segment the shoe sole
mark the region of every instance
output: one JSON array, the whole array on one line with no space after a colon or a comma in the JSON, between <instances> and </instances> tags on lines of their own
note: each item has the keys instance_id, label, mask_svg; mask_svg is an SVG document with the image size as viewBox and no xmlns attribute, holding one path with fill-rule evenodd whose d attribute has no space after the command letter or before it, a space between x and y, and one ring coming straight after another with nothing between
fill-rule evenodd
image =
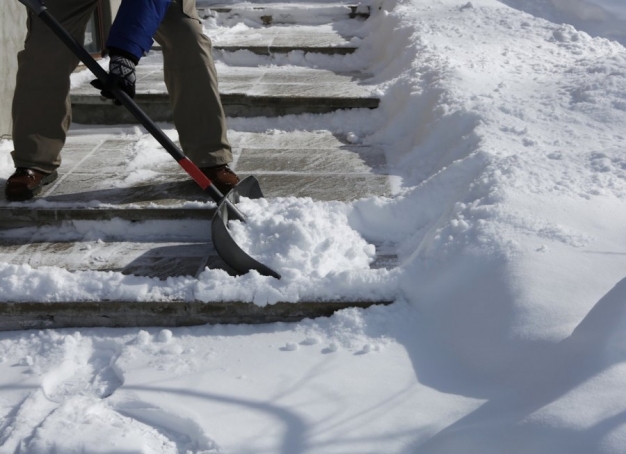
<instances>
[{"instance_id":1,"label":"shoe sole","mask_svg":"<svg viewBox=\"0 0 626 454\"><path fill-rule=\"evenodd\" d=\"M8 201L25 201L33 198L42 192L43 187L51 183L56 180L59 172L55 171L42 178L39 185L31 190L28 190L18 196L10 195L5 191L5 196Z\"/></svg>"}]
</instances>

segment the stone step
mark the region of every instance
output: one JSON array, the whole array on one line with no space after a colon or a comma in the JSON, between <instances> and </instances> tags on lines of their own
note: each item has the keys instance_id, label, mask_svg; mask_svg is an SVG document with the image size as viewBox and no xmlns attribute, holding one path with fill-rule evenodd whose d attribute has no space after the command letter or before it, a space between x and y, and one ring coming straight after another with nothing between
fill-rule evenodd
<instances>
[{"instance_id":1,"label":"stone step","mask_svg":"<svg viewBox=\"0 0 626 454\"><path fill-rule=\"evenodd\" d=\"M281 303L261 307L245 302L213 302L185 301L152 302L120 301L66 301L50 303L34 301L0 302L0 331L28 329L44 329L80 327L184 326L206 324L247 324L300 321L305 318L329 316L336 311L350 307L368 307L375 304L390 304L390 301L352 301L339 299L335 301L302 301L295 303ZM168 235L168 227L172 227L175 235L182 236L181 231L192 231L186 241L132 241L133 232L130 241L79 240L73 241L40 241L37 237L50 236L50 232L36 232L28 237L11 237L11 231L5 231L0 246L0 261L4 263L29 266L33 268L52 266L68 270L116 271L125 274L163 279L179 276L195 277L206 267L231 271L216 254L209 239L209 222L204 222L204 229L196 222L179 221L157 226L161 235ZM395 255L385 254L384 247L371 268L391 268L398 265ZM156 225L148 222L139 228L154 233ZM205 238L193 240L205 229ZM66 229L61 234L67 237L73 234ZM107 230L101 223L98 228Z\"/></svg>"},{"instance_id":2,"label":"stone step","mask_svg":"<svg viewBox=\"0 0 626 454\"><path fill-rule=\"evenodd\" d=\"M43 241L35 239L37 235L46 236L38 233L22 238L6 238L0 240L0 262L18 265L28 265L33 268L53 266L72 271L113 271L128 275L144 276L162 279L177 276L189 276L196 277L207 266L232 272L222 260L218 257L210 240L210 221L203 221L200 227L196 226L194 230L205 230L204 241L152 241L103 241L99 239L94 241L82 240L72 242L66 241ZM194 221L181 221L183 222L160 224L161 234L173 237L182 229L188 229Z\"/></svg>"},{"instance_id":3,"label":"stone step","mask_svg":"<svg viewBox=\"0 0 626 454\"><path fill-rule=\"evenodd\" d=\"M301 51L305 53L316 53L330 55L347 55L356 51L357 47L342 46L344 47L320 47L309 45L286 45L278 46L274 45L266 46L243 45L216 45L214 49L226 52L230 52L247 51L259 55L269 56L273 54L282 53L287 53L297 51Z\"/></svg>"},{"instance_id":4,"label":"stone step","mask_svg":"<svg viewBox=\"0 0 626 454\"><path fill-rule=\"evenodd\" d=\"M366 108L370 109L377 108L380 101L363 82L367 76L357 73L338 74L327 70L297 67L232 67L221 64L218 67L220 94L227 116L236 117L248 117L261 116L272 117L292 114L315 113L327 113L342 109ZM159 61L160 56L154 54L152 58L148 57L137 68L137 102L154 121L173 121L167 92L163 79L163 68ZM73 119L76 123L109 125L114 124L132 124L137 122L125 109L114 105L112 101L102 99L96 90L88 84L71 90Z\"/></svg>"},{"instance_id":5,"label":"stone step","mask_svg":"<svg viewBox=\"0 0 626 454\"><path fill-rule=\"evenodd\" d=\"M125 301L103 301L97 302L83 301L81 302L18 302L0 302L0 331L35 329L50 329L90 327L173 327L212 324L253 324L283 322L297 322L307 318L327 317L339 310L353 307L366 308L375 305L390 305L390 301L374 302L346 301L279 303L262 307L247 302L147 302Z\"/></svg>"},{"instance_id":6,"label":"stone step","mask_svg":"<svg viewBox=\"0 0 626 454\"><path fill-rule=\"evenodd\" d=\"M135 221L154 219L188 219L207 220L212 217L214 205L178 165L151 137L146 135L98 134L96 129L90 135L78 130L71 131L62 155L63 160L57 181L45 188L38 198L23 203L8 202L0 195L0 224L3 228L57 223L79 220L107 220L118 218ZM231 166L242 176L256 174L266 197L299 196L322 200L338 200L349 201L364 197L389 195L390 191L384 152L377 148L349 143L346 138L327 132L312 132L300 131L278 134L270 134L229 131L235 161Z\"/></svg>"},{"instance_id":7,"label":"stone step","mask_svg":"<svg viewBox=\"0 0 626 454\"><path fill-rule=\"evenodd\" d=\"M346 55L355 52L360 39L348 30L341 32L330 26L298 26L277 26L266 28L256 28L233 31L229 28L225 29L205 28L205 32L211 39L214 51L230 52L247 51L260 55L269 56L273 54L300 51L304 53L317 53L331 55ZM151 51L162 51L161 45L154 44Z\"/></svg>"},{"instance_id":8,"label":"stone step","mask_svg":"<svg viewBox=\"0 0 626 454\"><path fill-rule=\"evenodd\" d=\"M214 206L210 206L200 209L191 209L187 207L164 207L154 208L142 206L120 208L96 202L93 208L78 208L71 206L57 206L53 204L41 205L34 207L32 202L20 204L14 203L8 204L3 197L0 201L0 228L9 228L26 227L36 225L55 225L72 221L104 221L116 219L131 221L158 220L178 220L182 219L203 220L211 220L215 211Z\"/></svg>"},{"instance_id":9,"label":"stone step","mask_svg":"<svg viewBox=\"0 0 626 454\"><path fill-rule=\"evenodd\" d=\"M276 53L285 53L295 51L320 53L334 55L345 55L355 51L360 40L356 35L357 29L353 27L345 27L338 28L332 25L309 26L305 25L292 25L290 26L276 26L261 28L237 29L219 27L217 29L205 26L205 31L211 39L215 49L225 51L234 51L245 50L262 55L270 55Z\"/></svg>"},{"instance_id":10,"label":"stone step","mask_svg":"<svg viewBox=\"0 0 626 454\"><path fill-rule=\"evenodd\" d=\"M121 272L122 274L163 279L181 276L197 277L206 267L225 270L232 275L236 274L217 254L211 241L211 227L209 221L198 221L180 220L176 222L150 221L131 227L114 224L109 227L103 223L97 227L98 235L106 238L94 240L84 239L92 234L88 227L78 229L66 227L61 234L48 231L32 230L25 237L20 231L5 231L0 239L0 262L17 265L28 265L33 268L49 267L53 266L72 271L84 271ZM376 260L370 265L371 269L392 268L397 266L397 257L380 248L380 253ZM135 233L139 228L147 232L156 232L147 241L144 236ZM63 239L58 241L40 239L44 237L49 238L55 235ZM118 231L123 227L126 231L123 236ZM110 230L114 233L102 233Z\"/></svg>"},{"instance_id":11,"label":"stone step","mask_svg":"<svg viewBox=\"0 0 626 454\"><path fill-rule=\"evenodd\" d=\"M356 50L360 41L358 36L362 24L357 21L345 20L341 23L331 21L327 19L319 21L320 17L340 19L347 19L346 11L351 9L346 6L319 6L312 10L304 10L299 6L282 5L268 9L267 6L243 5L235 5L235 9L230 5L210 11L233 12L224 17L204 21L204 31L211 39L214 50L225 52L247 51L261 55L268 55L297 51L336 55L344 55L352 53ZM239 19L245 23L245 27L232 27L234 19ZM268 11L273 12L285 20L274 21ZM151 49L159 52L161 48L156 42ZM225 21L228 26L220 26ZM311 21L312 16L317 20ZM253 24L256 19L257 25Z\"/></svg>"},{"instance_id":12,"label":"stone step","mask_svg":"<svg viewBox=\"0 0 626 454\"><path fill-rule=\"evenodd\" d=\"M270 44L266 46L256 44L256 42L241 42L238 44L216 44L214 47L215 50L226 52L230 52L247 51L259 55L269 56L275 54L287 53L296 51L300 51L304 53L316 53L328 55L347 55L355 52L358 47L347 44L340 46L329 46L317 45L313 43L298 44L298 40L294 40L292 44L286 42L279 44ZM160 50L160 46L153 46L155 51Z\"/></svg>"},{"instance_id":13,"label":"stone step","mask_svg":"<svg viewBox=\"0 0 626 454\"><path fill-rule=\"evenodd\" d=\"M356 51L360 38L356 37L356 29L352 27L343 27L339 30L331 25L310 26L302 25L294 25L292 26L277 26L262 28L239 29L235 31L230 28L216 28L205 26L205 33L210 37L215 51L229 52L248 51L256 54L269 56L273 54L297 51L305 53L317 53L331 55L347 55ZM156 43L151 50L160 51L161 47Z\"/></svg>"},{"instance_id":14,"label":"stone step","mask_svg":"<svg viewBox=\"0 0 626 454\"><path fill-rule=\"evenodd\" d=\"M237 18L256 20L266 25L277 24L289 24L306 22L311 23L325 23L349 19L367 19L370 15L370 7L365 5L359 5L336 3L279 3L257 3L251 2L227 4L218 4L208 1L198 0L197 5L200 16L205 19L215 16L215 12L230 21Z\"/></svg>"}]
</instances>

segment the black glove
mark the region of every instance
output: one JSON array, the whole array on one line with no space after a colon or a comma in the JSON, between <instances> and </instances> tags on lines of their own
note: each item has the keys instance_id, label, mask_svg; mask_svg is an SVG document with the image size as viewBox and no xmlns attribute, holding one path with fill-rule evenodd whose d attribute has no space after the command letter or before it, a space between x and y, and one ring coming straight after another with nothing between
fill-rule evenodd
<instances>
[{"instance_id":1,"label":"black glove","mask_svg":"<svg viewBox=\"0 0 626 454\"><path fill-rule=\"evenodd\" d=\"M115 99L115 105L122 105L114 96L109 88L116 86L128 94L131 98L135 97L136 89L135 91L136 76L135 69L136 63L124 56L115 54L110 56L109 73L106 84L98 79L92 81L91 85L100 90L102 96L111 99Z\"/></svg>"}]
</instances>

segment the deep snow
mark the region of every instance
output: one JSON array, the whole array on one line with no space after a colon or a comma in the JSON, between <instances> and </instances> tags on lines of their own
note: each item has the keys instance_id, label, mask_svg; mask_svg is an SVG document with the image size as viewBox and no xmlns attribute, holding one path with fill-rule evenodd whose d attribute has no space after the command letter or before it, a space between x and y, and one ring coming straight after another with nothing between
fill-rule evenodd
<instances>
[{"instance_id":1,"label":"deep snow","mask_svg":"<svg viewBox=\"0 0 626 454\"><path fill-rule=\"evenodd\" d=\"M7 295L17 294L25 281L38 279L42 296L55 299L45 288L63 288L65 298L90 292L100 298L115 291L144 298L199 297L213 289L261 304L305 295L327 297L329 291L392 297L398 301L390 307L343 311L332 318L289 325L210 327L168 330L96 330L5 333L0 335L0 452L109 452L123 446L128 452L409 453L622 453L626 444L625 356L626 242L622 229L626 219L626 49L617 42L590 36L570 25L549 22L492 0L403 0L374 3L373 16L358 31L362 44L355 56L308 59L295 54L278 61L256 59L251 63L360 68L374 75L368 82L383 96L379 111L356 113L357 121L345 113L266 120L235 119L228 124L235 130L335 130L385 148L391 172L400 178L393 197L327 204L295 199L244 202L256 221L236 228L240 240L252 249L258 237L278 230L288 232L290 242L252 251L288 274L279 282L254 275L234 278L209 270L197 281L182 279L160 282L139 278L128 282L113 273L65 273L57 269L36 270L1 265L0 286ZM396 247L401 265L393 271L367 269L373 243ZM218 65L229 64L252 57L241 54L223 58ZM336 238L349 238L346 250L337 250ZM11 172L8 159L3 158L3 175ZM571 15L579 14L580 3L572 2ZM343 275L336 264L352 268ZM547 1L536 6L566 5ZM113 237L124 228L112 226Z\"/></svg>"},{"instance_id":2,"label":"deep snow","mask_svg":"<svg viewBox=\"0 0 626 454\"><path fill-rule=\"evenodd\" d=\"M594 36L598 36L616 40L626 45L626 4L621 0L500 0L505 4L537 16L559 23L573 24L578 29L584 31Z\"/></svg>"}]
</instances>

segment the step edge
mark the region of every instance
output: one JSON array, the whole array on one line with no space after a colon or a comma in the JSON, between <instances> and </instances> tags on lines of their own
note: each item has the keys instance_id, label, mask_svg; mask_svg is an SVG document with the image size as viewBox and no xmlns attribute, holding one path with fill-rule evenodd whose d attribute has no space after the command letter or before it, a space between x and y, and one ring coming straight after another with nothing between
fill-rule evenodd
<instances>
[{"instance_id":1,"label":"step edge","mask_svg":"<svg viewBox=\"0 0 626 454\"><path fill-rule=\"evenodd\" d=\"M364 309L376 305L390 305L394 301L306 301L294 303L282 302L264 306L259 306L249 302L236 301L228 302L208 302L194 301L149 302L121 301L34 302L0 302L0 331L10 331L32 329L92 328L101 327L171 327L194 326L209 324L261 324L282 322L287 323L298 322L307 318L327 317L339 310L356 307Z\"/></svg>"}]
</instances>

